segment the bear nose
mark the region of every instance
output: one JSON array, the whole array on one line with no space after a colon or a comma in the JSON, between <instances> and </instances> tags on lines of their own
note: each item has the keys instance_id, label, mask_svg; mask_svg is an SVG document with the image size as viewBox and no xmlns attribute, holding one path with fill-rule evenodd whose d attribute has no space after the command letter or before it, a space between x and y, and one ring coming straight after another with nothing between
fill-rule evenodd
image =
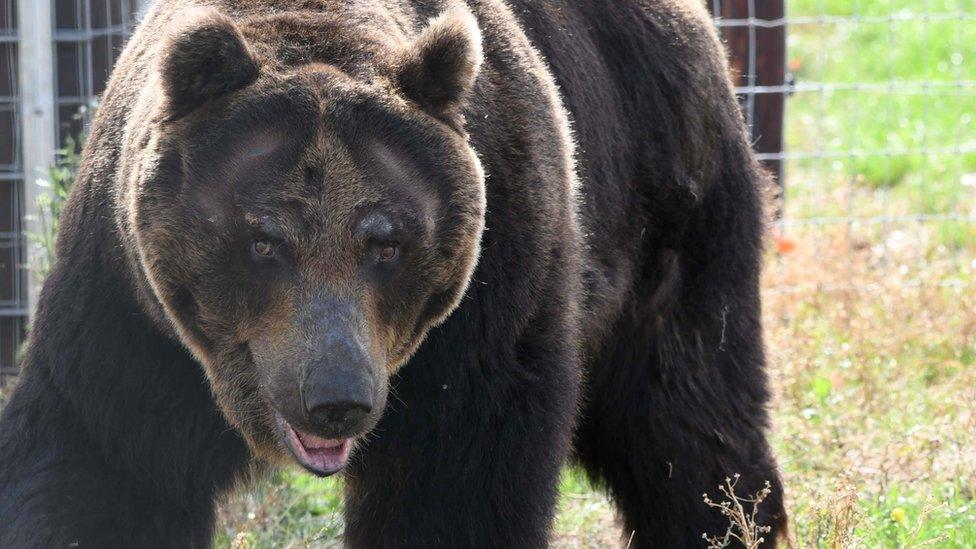
<instances>
[{"instance_id":1,"label":"bear nose","mask_svg":"<svg viewBox=\"0 0 976 549\"><path fill-rule=\"evenodd\" d=\"M327 345L318 359L311 367L302 389L304 393L303 400L307 421L319 429L318 434L332 438L341 438L359 435L368 421L373 408L374 388L371 363L366 355L351 337L333 334L326 338Z\"/></svg>"},{"instance_id":2,"label":"bear nose","mask_svg":"<svg viewBox=\"0 0 976 549\"><path fill-rule=\"evenodd\" d=\"M367 403L344 401L318 405L311 409L308 415L311 422L320 428L330 433L344 434L357 432L365 422L372 408Z\"/></svg>"}]
</instances>

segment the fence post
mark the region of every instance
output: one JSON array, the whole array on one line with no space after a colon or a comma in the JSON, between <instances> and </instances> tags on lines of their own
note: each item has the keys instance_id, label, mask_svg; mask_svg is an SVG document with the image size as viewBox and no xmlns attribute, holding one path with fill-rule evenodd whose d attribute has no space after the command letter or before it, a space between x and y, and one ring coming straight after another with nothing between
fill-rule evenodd
<instances>
[{"instance_id":1,"label":"fence post","mask_svg":"<svg viewBox=\"0 0 976 549\"><path fill-rule=\"evenodd\" d=\"M52 19L52 0L17 0L19 31L19 89L24 174L23 213L23 225L28 272L28 304L31 315L35 309L41 282L36 268L43 259L44 249L40 244L32 240L30 235L41 234L41 214L38 207L38 197L51 192L47 187L39 184L38 180L46 177L47 170L53 162L56 148L55 139L55 106L54 95Z\"/></svg>"},{"instance_id":2,"label":"fence post","mask_svg":"<svg viewBox=\"0 0 976 549\"><path fill-rule=\"evenodd\" d=\"M786 64L786 0L716 0L708 3L714 17L720 18L720 32L729 50L730 64L737 90L741 95L743 110L751 130L754 147L768 169L783 187L784 113L787 81ZM730 21L728 25L721 25L721 20Z\"/></svg>"}]
</instances>

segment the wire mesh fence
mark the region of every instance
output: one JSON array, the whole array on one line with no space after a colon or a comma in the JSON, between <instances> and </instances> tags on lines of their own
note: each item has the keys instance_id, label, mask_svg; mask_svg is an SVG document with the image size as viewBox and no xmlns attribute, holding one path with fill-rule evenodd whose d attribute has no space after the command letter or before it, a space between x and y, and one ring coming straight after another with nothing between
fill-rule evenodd
<instances>
[{"instance_id":1,"label":"wire mesh fence","mask_svg":"<svg viewBox=\"0 0 976 549\"><path fill-rule=\"evenodd\" d=\"M130 36L137 12L136 0L57 0L55 4L55 25L54 38L56 73L58 121L58 143L65 144L70 136L77 143L87 118L86 113L105 89L106 82L126 39Z\"/></svg>"},{"instance_id":2,"label":"wire mesh fence","mask_svg":"<svg viewBox=\"0 0 976 549\"><path fill-rule=\"evenodd\" d=\"M26 234L25 217L37 206L25 203L24 184L43 174L26 174L23 150L24 98L20 92L19 69L21 40L25 37L18 31L18 8L34 9L33 0L0 0L0 388L16 371L16 362L28 322L29 306L27 278L29 266L24 247L31 235ZM52 66L34 68L54 75L54 129L57 146L63 147L78 142L91 108L104 89L107 78L134 24L139 6L138 0L37 0L50 3ZM55 161L53 151L48 151L51 163Z\"/></svg>"},{"instance_id":3,"label":"wire mesh fence","mask_svg":"<svg viewBox=\"0 0 976 549\"><path fill-rule=\"evenodd\" d=\"M18 21L15 0L0 0L0 387L3 383L3 376L15 362L17 348L22 338L26 319L26 308L24 304L25 283L21 224L22 216L22 192L24 176L20 148L20 100L18 86Z\"/></svg>"},{"instance_id":4,"label":"wire mesh fence","mask_svg":"<svg viewBox=\"0 0 976 549\"><path fill-rule=\"evenodd\" d=\"M895 287L907 289L936 285L961 290L971 286L976 244L976 130L973 119L976 103L976 2L970 0L734 0L710 0L716 23L732 52L743 109L756 140L758 155L781 176L783 191L776 238L783 256L772 261L767 274L766 294L823 291L882 291ZM781 148L765 146L770 106L785 102ZM787 45L783 57L774 45L778 39Z\"/></svg>"}]
</instances>

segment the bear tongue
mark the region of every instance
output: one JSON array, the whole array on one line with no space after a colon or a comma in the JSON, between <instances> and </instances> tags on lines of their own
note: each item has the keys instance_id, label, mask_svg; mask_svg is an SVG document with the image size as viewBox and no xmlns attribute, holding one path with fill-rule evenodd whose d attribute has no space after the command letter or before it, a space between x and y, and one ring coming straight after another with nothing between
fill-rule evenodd
<instances>
[{"instance_id":1,"label":"bear tongue","mask_svg":"<svg viewBox=\"0 0 976 549\"><path fill-rule=\"evenodd\" d=\"M307 450L333 449L338 448L345 443L345 439L326 439L314 435L295 431L302 445Z\"/></svg>"},{"instance_id":2,"label":"bear tongue","mask_svg":"<svg viewBox=\"0 0 976 549\"><path fill-rule=\"evenodd\" d=\"M289 425L287 426L289 442L295 456L304 467L317 475L326 476L334 474L343 468L348 460L351 448L351 441L347 439L327 439L310 434L299 432Z\"/></svg>"}]
</instances>

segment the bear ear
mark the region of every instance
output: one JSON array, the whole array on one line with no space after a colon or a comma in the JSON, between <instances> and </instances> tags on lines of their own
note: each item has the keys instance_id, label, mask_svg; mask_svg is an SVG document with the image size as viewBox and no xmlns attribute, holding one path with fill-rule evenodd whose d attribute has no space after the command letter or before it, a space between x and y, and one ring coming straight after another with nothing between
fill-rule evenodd
<instances>
[{"instance_id":1,"label":"bear ear","mask_svg":"<svg viewBox=\"0 0 976 549\"><path fill-rule=\"evenodd\" d=\"M244 88L256 80L260 71L259 65L246 44L244 38L231 19L211 9L200 9L187 18L187 22L164 42L159 69L167 102L167 114L170 119L175 119L200 107L209 101Z\"/></svg>"},{"instance_id":2,"label":"bear ear","mask_svg":"<svg viewBox=\"0 0 976 549\"><path fill-rule=\"evenodd\" d=\"M456 109L473 88L483 60L481 32L476 19L466 6L457 4L431 20L419 36L407 45L399 57L396 69L396 82L402 92L425 109L436 115L440 115Z\"/></svg>"}]
</instances>

